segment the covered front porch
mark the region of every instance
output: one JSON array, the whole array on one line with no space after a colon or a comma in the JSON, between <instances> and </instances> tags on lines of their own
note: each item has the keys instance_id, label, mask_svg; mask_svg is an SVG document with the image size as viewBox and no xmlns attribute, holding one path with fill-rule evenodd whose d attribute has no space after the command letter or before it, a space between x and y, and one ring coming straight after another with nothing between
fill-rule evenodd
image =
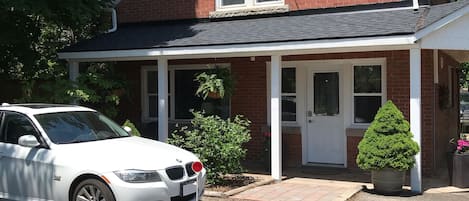
<instances>
[{"instance_id":1,"label":"covered front porch","mask_svg":"<svg viewBox=\"0 0 469 201\"><path fill-rule=\"evenodd\" d=\"M60 58L68 60L70 80L75 80L78 75L80 62L111 61L128 66L125 71L135 74L139 90L141 120L157 121L157 135L159 141L167 141L171 123L176 122L176 76L178 69L201 69L205 66L225 65L238 75L238 85L230 102L230 114L242 113L253 121L252 129L252 140L248 147L254 158L259 158L263 152L264 131L271 133L271 176L280 181L283 172L282 159L282 139L293 139L286 134L294 135L301 142L300 147L291 147L289 152L302 153L294 161L301 160L300 165L353 167L356 145L378 107L386 100L394 100L410 121L414 139L422 148L422 152L416 156L417 163L411 171L411 187L414 192L422 192L422 168L432 171L442 150L436 149L437 111L434 106L437 98L435 91L441 69L447 70L454 59L449 49L465 55L469 47L469 38L464 30L469 24L469 7L463 2L431 8L422 8L418 11L407 9L369 12L381 16L368 33L362 33L361 25L369 19L369 13L349 13L330 15L318 15L296 16L296 20L304 20L306 24L302 27L290 23L293 17L286 17L220 22L215 27L208 23L181 25L183 35L172 32L163 25L158 33L150 33L156 28L148 29L150 38L128 35L134 30L146 30L144 25L127 26L118 31L72 47L59 54ZM419 28L400 26L410 20L419 20L423 15L432 17L429 23ZM243 37L247 32L270 31L274 37ZM351 27L343 27L339 21L329 20L335 16L347 20ZM338 30L324 30L317 28L328 21L327 27L334 27ZM408 18L389 22L388 19L405 14ZM231 30L231 41L225 38L227 27ZM148 79L148 72L156 72L156 79ZM396 30L388 30L389 23L396 23ZM371 74L374 81L362 76L366 72ZM285 26L272 29L269 23ZM155 87L155 92L150 95L146 89ZM208 40L205 36L213 36L225 36ZM444 78L444 82L448 84L456 80ZM137 41L124 41L131 36ZM446 138L451 134L441 134L441 139ZM298 29L309 29L297 32L293 31ZM453 110L441 112L452 114ZM286 34L281 30L292 30ZM148 98L153 94L154 102ZM362 86L374 86L369 89Z\"/></svg>"}]
</instances>

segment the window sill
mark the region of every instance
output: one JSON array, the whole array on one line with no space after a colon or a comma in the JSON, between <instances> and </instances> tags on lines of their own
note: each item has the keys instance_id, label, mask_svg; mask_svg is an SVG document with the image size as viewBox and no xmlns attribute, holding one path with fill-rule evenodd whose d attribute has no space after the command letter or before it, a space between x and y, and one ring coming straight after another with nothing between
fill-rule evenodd
<instances>
[{"instance_id":1,"label":"window sill","mask_svg":"<svg viewBox=\"0 0 469 201\"><path fill-rule=\"evenodd\" d=\"M245 7L233 9L228 9L226 10L222 9L212 12L210 12L209 17L210 18L223 18L234 17L247 16L256 15L269 14L284 13L289 11L289 9L288 5L281 5L279 6L272 6L250 7Z\"/></svg>"},{"instance_id":2,"label":"window sill","mask_svg":"<svg viewBox=\"0 0 469 201\"><path fill-rule=\"evenodd\" d=\"M368 127L360 126L361 127L355 126L350 127L346 128L346 136L349 137L363 137L365 132L367 128Z\"/></svg>"}]
</instances>

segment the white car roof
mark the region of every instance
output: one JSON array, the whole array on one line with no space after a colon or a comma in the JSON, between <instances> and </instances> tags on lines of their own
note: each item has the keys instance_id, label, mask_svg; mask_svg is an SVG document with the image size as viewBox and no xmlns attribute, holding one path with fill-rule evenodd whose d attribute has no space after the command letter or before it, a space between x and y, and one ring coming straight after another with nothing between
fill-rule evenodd
<instances>
[{"instance_id":1,"label":"white car roof","mask_svg":"<svg viewBox=\"0 0 469 201\"><path fill-rule=\"evenodd\" d=\"M4 103L0 105L0 111L13 111L25 114L32 115L50 113L64 112L79 111L90 111L94 112L95 110L86 107L75 105L53 104L38 103L18 104L12 104Z\"/></svg>"}]
</instances>

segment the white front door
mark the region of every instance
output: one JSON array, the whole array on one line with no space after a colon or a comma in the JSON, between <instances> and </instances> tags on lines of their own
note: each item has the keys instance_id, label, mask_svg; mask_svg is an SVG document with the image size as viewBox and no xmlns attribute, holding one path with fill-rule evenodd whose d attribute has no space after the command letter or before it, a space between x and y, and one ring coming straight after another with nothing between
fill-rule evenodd
<instances>
[{"instance_id":1,"label":"white front door","mask_svg":"<svg viewBox=\"0 0 469 201\"><path fill-rule=\"evenodd\" d=\"M307 126L307 157L308 163L328 165L344 165L345 161L345 141L344 122L343 99L343 75L341 66L320 66L316 67L310 67L308 75L308 94L306 122Z\"/></svg>"}]
</instances>

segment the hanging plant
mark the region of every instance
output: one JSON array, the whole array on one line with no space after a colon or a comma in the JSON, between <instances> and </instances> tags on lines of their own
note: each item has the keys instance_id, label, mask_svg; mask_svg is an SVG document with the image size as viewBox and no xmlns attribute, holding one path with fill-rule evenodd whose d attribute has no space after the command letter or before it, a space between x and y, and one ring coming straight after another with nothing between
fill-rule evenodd
<instances>
[{"instance_id":1,"label":"hanging plant","mask_svg":"<svg viewBox=\"0 0 469 201\"><path fill-rule=\"evenodd\" d=\"M197 75L194 80L198 82L199 86L196 92L196 95L203 98L204 100L208 97L215 99L224 98L225 96L230 97L232 93L234 86L234 82L233 78L229 69L227 68L217 67L201 73Z\"/></svg>"}]
</instances>

